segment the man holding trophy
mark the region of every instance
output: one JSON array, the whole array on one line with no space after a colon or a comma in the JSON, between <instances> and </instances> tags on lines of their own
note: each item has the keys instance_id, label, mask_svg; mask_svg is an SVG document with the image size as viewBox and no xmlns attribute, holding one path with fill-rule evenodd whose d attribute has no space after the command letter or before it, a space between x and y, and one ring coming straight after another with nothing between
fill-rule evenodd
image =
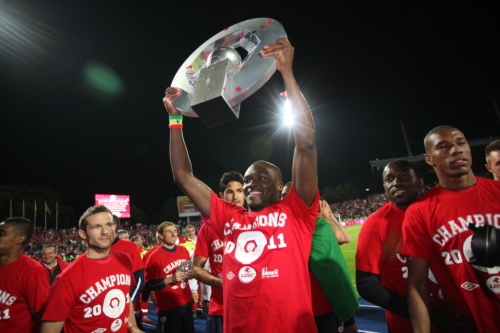
<instances>
[{"instance_id":1,"label":"man holding trophy","mask_svg":"<svg viewBox=\"0 0 500 333\"><path fill-rule=\"evenodd\" d=\"M170 157L175 181L203 215L211 221L207 224L225 241L223 276L224 300L224 331L232 332L317 332L312 310L308 263L318 207L317 153L314 123L310 109L299 88L292 71L294 50L287 38L281 38L260 50L261 59L276 57L276 69L281 73L287 92L287 97L291 105L294 122L292 129L295 145L292 172L293 189L281 202L278 198L283 186L280 169L267 161L257 161L248 168L244 176L244 189L248 210L220 199L212 190L194 176L182 133L182 116L172 103L173 99L183 95L181 89L171 87L167 89L164 103L170 118Z\"/></svg>"}]
</instances>

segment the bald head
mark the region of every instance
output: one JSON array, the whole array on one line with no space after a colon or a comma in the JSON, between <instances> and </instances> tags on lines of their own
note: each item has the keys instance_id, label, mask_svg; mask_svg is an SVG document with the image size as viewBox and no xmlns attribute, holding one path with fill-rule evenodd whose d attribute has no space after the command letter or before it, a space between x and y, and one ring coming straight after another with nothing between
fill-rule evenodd
<instances>
[{"instance_id":1,"label":"bald head","mask_svg":"<svg viewBox=\"0 0 500 333\"><path fill-rule=\"evenodd\" d=\"M447 130L459 130L455 127L450 125L441 125L434 128L425 136L424 141L424 145L427 153L431 152L430 151L430 145L432 141L431 138L433 135L434 134Z\"/></svg>"},{"instance_id":2,"label":"bald head","mask_svg":"<svg viewBox=\"0 0 500 333\"><path fill-rule=\"evenodd\" d=\"M261 166L265 167L273 173L273 176L276 181L282 181L282 175L280 169L275 165L269 162L262 160L260 160L255 162L247 169L247 173L246 171L245 175L248 173L249 169L253 167L254 166Z\"/></svg>"}]
</instances>

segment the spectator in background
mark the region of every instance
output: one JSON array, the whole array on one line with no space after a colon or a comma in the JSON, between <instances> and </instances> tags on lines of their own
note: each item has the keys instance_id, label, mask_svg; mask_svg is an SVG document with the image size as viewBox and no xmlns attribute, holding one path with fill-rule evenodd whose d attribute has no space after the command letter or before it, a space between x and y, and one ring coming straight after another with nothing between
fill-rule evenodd
<instances>
[{"instance_id":1,"label":"spectator in background","mask_svg":"<svg viewBox=\"0 0 500 333\"><path fill-rule=\"evenodd\" d=\"M68 265L60 256L56 255L57 251L55 245L44 245L42 249L42 258L39 263L45 268L48 274L49 278L49 284L52 285L55 279Z\"/></svg>"},{"instance_id":2,"label":"spectator in background","mask_svg":"<svg viewBox=\"0 0 500 333\"><path fill-rule=\"evenodd\" d=\"M485 149L486 160L487 164L485 166L488 171L493 174L494 180L499 181L500 179L500 140L497 140L490 143Z\"/></svg>"},{"instance_id":3,"label":"spectator in background","mask_svg":"<svg viewBox=\"0 0 500 333\"><path fill-rule=\"evenodd\" d=\"M117 237L121 239L127 240L127 241L131 240L129 238L129 234L126 230L120 229L122 230L117 230ZM117 226L118 228L118 225Z\"/></svg>"}]
</instances>

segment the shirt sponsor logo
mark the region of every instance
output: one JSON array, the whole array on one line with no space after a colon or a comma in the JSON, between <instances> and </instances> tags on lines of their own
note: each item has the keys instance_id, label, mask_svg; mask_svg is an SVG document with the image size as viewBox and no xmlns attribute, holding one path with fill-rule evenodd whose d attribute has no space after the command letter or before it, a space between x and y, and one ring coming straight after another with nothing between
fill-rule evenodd
<instances>
[{"instance_id":1,"label":"shirt sponsor logo","mask_svg":"<svg viewBox=\"0 0 500 333\"><path fill-rule=\"evenodd\" d=\"M233 280L231 279L235 277L235 274L231 271L225 276L230 280Z\"/></svg>"},{"instance_id":2,"label":"shirt sponsor logo","mask_svg":"<svg viewBox=\"0 0 500 333\"><path fill-rule=\"evenodd\" d=\"M264 267L262 270L262 278L266 278L279 277L278 269L272 270L273 271L268 271L267 267Z\"/></svg>"},{"instance_id":3,"label":"shirt sponsor logo","mask_svg":"<svg viewBox=\"0 0 500 333\"><path fill-rule=\"evenodd\" d=\"M486 282L488 287L492 292L496 294L500 294L500 276L492 276L494 277L490 277Z\"/></svg>"},{"instance_id":4,"label":"shirt sponsor logo","mask_svg":"<svg viewBox=\"0 0 500 333\"><path fill-rule=\"evenodd\" d=\"M242 283L248 283L254 280L257 274L255 270L251 267L249 266L245 266L241 268L238 275L239 279Z\"/></svg>"},{"instance_id":5,"label":"shirt sponsor logo","mask_svg":"<svg viewBox=\"0 0 500 333\"><path fill-rule=\"evenodd\" d=\"M479 287L479 286L480 285L469 282L464 282L461 286L462 288L466 290L471 291Z\"/></svg>"},{"instance_id":6,"label":"shirt sponsor logo","mask_svg":"<svg viewBox=\"0 0 500 333\"><path fill-rule=\"evenodd\" d=\"M108 329L104 328L99 328L95 330L90 333L102 333L106 331Z\"/></svg>"},{"instance_id":7,"label":"shirt sponsor logo","mask_svg":"<svg viewBox=\"0 0 500 333\"><path fill-rule=\"evenodd\" d=\"M117 319L112 323L111 327L111 331L115 332L119 330L121 328L122 324L122 320L121 319Z\"/></svg>"}]
</instances>

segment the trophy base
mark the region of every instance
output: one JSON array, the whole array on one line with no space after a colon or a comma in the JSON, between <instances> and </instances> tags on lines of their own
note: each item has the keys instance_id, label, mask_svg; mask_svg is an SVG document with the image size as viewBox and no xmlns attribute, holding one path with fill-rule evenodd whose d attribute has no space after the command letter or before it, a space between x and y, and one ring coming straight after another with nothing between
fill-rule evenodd
<instances>
[{"instance_id":1,"label":"trophy base","mask_svg":"<svg viewBox=\"0 0 500 333\"><path fill-rule=\"evenodd\" d=\"M227 59L205 68L201 70L198 82L191 103L191 107L207 127L212 127L232 121L239 118L240 104L232 107L224 96L224 92L227 74L230 64L229 59Z\"/></svg>"}]
</instances>

